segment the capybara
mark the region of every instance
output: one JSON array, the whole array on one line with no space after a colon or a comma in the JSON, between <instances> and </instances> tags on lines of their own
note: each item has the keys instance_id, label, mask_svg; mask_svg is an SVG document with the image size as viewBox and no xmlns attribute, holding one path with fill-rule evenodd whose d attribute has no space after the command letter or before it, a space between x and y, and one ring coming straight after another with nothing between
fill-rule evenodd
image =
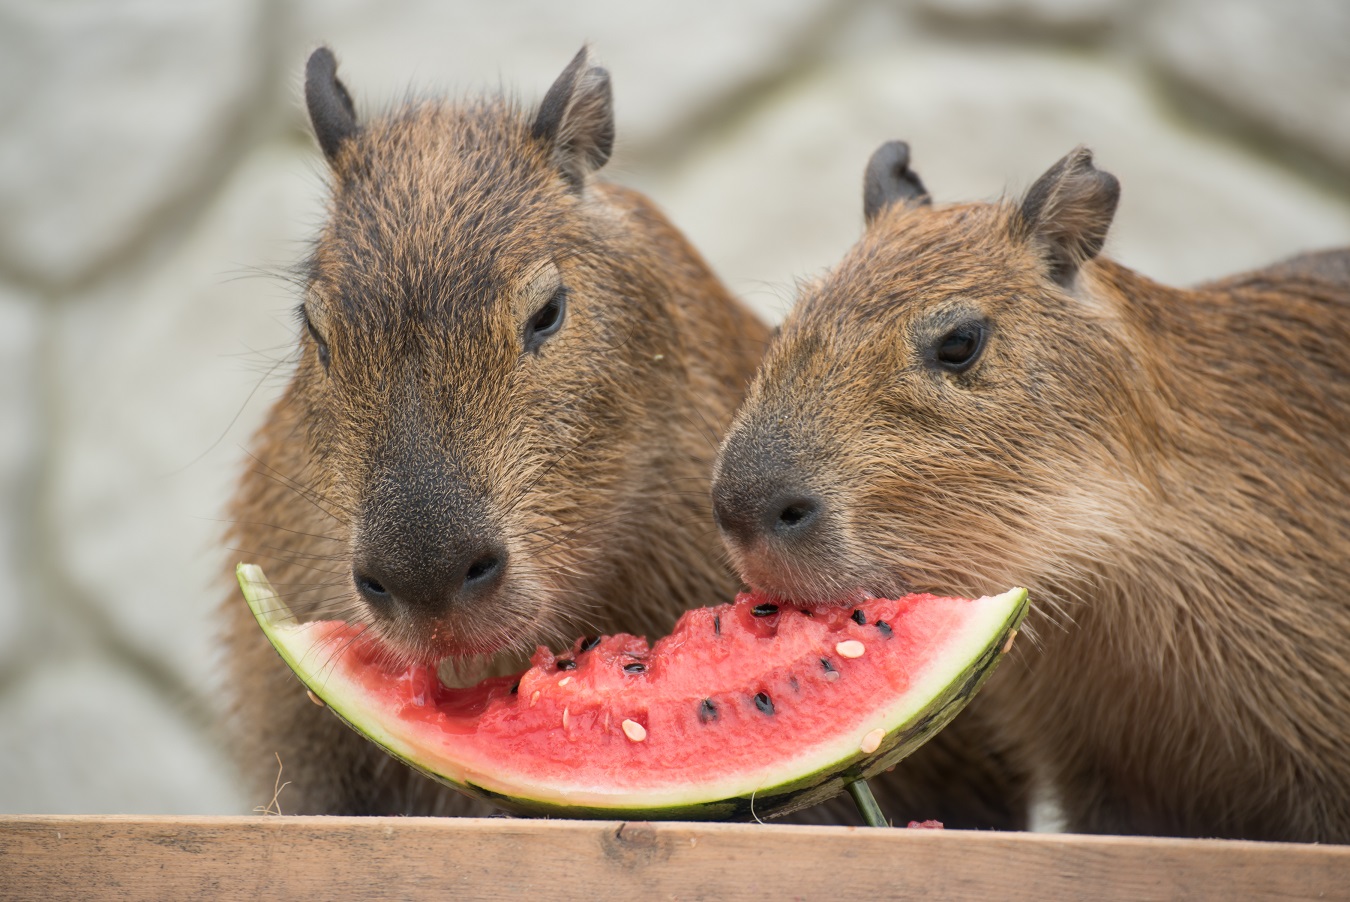
<instances>
[{"instance_id":1,"label":"capybara","mask_svg":"<svg viewBox=\"0 0 1350 902\"><path fill-rule=\"evenodd\" d=\"M1030 634L972 706L1034 783L1059 799L1071 831L1333 842L1350 841L1350 249L1314 253L1189 289L1164 286L1099 255L1117 206L1120 185L1080 147L1057 163L1018 200L934 206L898 141L875 153L864 180L865 234L832 271L804 290L770 350L721 450L713 492L716 516L741 575L758 589L800 601L925 590L971 596L1022 584L1031 590Z\"/></svg>"},{"instance_id":2,"label":"capybara","mask_svg":"<svg viewBox=\"0 0 1350 902\"><path fill-rule=\"evenodd\" d=\"M359 119L330 51L322 47L308 59L304 96L332 178L327 219L305 265L295 373L252 443L251 459L230 506L234 558L260 563L292 608L305 617L339 617L369 625L391 651L409 662L441 661L446 678L469 680L512 666L539 643L561 644L585 633L623 631L659 634L687 607L727 600L739 584L724 561L707 494L716 447L767 342L768 328L727 292L694 249L645 196L593 177L612 152L614 125L609 77L582 49L533 111L499 95L408 103L376 118ZM309 701L233 591L225 607L228 675L243 769L265 802L282 765L279 807L286 813L375 814L469 814L489 811L406 768Z\"/></svg>"}]
</instances>

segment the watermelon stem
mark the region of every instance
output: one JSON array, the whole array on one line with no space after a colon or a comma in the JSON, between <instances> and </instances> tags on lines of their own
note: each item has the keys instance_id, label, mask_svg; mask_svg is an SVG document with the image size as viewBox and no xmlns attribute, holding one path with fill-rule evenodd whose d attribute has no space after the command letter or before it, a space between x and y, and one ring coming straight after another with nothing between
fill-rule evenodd
<instances>
[{"instance_id":1,"label":"watermelon stem","mask_svg":"<svg viewBox=\"0 0 1350 902\"><path fill-rule=\"evenodd\" d=\"M865 778L860 778L845 784L855 804L867 825L873 827L890 827Z\"/></svg>"}]
</instances>

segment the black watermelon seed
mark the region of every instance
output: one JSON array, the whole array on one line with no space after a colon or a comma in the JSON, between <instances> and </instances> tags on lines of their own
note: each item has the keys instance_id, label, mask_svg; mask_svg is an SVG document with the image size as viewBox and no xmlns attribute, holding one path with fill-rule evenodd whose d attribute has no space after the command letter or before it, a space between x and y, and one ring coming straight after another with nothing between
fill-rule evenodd
<instances>
[{"instance_id":1,"label":"black watermelon seed","mask_svg":"<svg viewBox=\"0 0 1350 902\"><path fill-rule=\"evenodd\" d=\"M565 658L557 661L556 667L560 671L569 671L577 669L577 663L572 659Z\"/></svg>"},{"instance_id":2,"label":"black watermelon seed","mask_svg":"<svg viewBox=\"0 0 1350 902\"><path fill-rule=\"evenodd\" d=\"M765 617L770 616L779 612L779 608L776 604L768 603L764 603L752 607L752 614L756 617Z\"/></svg>"},{"instance_id":3,"label":"black watermelon seed","mask_svg":"<svg viewBox=\"0 0 1350 902\"><path fill-rule=\"evenodd\" d=\"M519 680L510 688L510 694L515 695L517 694L520 686Z\"/></svg>"},{"instance_id":4,"label":"black watermelon seed","mask_svg":"<svg viewBox=\"0 0 1350 902\"><path fill-rule=\"evenodd\" d=\"M719 636L721 635L720 620L720 614L715 616L714 621L714 629L715 635Z\"/></svg>"},{"instance_id":5,"label":"black watermelon seed","mask_svg":"<svg viewBox=\"0 0 1350 902\"><path fill-rule=\"evenodd\" d=\"M702 723L709 723L716 720L718 716L718 711L716 705L709 699L705 699L700 703L699 714L699 718Z\"/></svg>"},{"instance_id":6,"label":"black watermelon seed","mask_svg":"<svg viewBox=\"0 0 1350 902\"><path fill-rule=\"evenodd\" d=\"M627 673L641 673L646 671L646 666L639 662L633 662L623 665L623 670Z\"/></svg>"},{"instance_id":7,"label":"black watermelon seed","mask_svg":"<svg viewBox=\"0 0 1350 902\"><path fill-rule=\"evenodd\" d=\"M813 612L808 609L798 609L801 614L808 617L813 617Z\"/></svg>"},{"instance_id":8,"label":"black watermelon seed","mask_svg":"<svg viewBox=\"0 0 1350 902\"><path fill-rule=\"evenodd\" d=\"M584 639L580 646L580 651L584 652L593 649L601 642L601 636L592 636Z\"/></svg>"},{"instance_id":9,"label":"black watermelon seed","mask_svg":"<svg viewBox=\"0 0 1350 902\"><path fill-rule=\"evenodd\" d=\"M774 715L774 706L772 701L766 693L760 692L754 698L754 702L757 708L766 715Z\"/></svg>"},{"instance_id":10,"label":"black watermelon seed","mask_svg":"<svg viewBox=\"0 0 1350 902\"><path fill-rule=\"evenodd\" d=\"M855 609L851 616L852 620L859 625L866 625L866 615L859 609Z\"/></svg>"},{"instance_id":11,"label":"black watermelon seed","mask_svg":"<svg viewBox=\"0 0 1350 902\"><path fill-rule=\"evenodd\" d=\"M821 658L820 661L824 670L826 673L835 672L835 669L828 658Z\"/></svg>"},{"instance_id":12,"label":"black watermelon seed","mask_svg":"<svg viewBox=\"0 0 1350 902\"><path fill-rule=\"evenodd\" d=\"M878 619L874 624L885 637L889 638L893 635L893 631L890 625L886 621Z\"/></svg>"}]
</instances>

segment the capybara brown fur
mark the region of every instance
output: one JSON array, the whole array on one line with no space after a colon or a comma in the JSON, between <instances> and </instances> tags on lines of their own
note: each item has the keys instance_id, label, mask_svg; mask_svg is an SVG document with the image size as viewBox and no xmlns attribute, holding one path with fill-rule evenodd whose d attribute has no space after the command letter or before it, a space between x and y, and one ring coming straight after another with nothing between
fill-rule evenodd
<instances>
[{"instance_id":1,"label":"capybara brown fur","mask_svg":"<svg viewBox=\"0 0 1350 902\"><path fill-rule=\"evenodd\" d=\"M1018 200L934 206L897 141L874 154L865 182L866 233L833 270L805 290L770 350L721 451L714 487L715 512L741 574L758 588L799 601L924 590L973 596L1022 584L1031 590L1030 632L972 705L1033 779L1059 799L1071 831L1350 842L1350 250L1320 252L1189 289L1164 286L1100 256L1120 190L1081 147L1056 164Z\"/></svg>"},{"instance_id":2,"label":"capybara brown fur","mask_svg":"<svg viewBox=\"0 0 1350 902\"><path fill-rule=\"evenodd\" d=\"M518 660L538 643L565 643L586 632L666 632L680 610L729 599L739 583L726 565L711 515L708 488L716 447L767 343L767 327L728 293L682 236L643 195L593 178L610 155L614 134L609 76L581 51L532 111L500 96L412 103L360 122L330 52L320 48L308 62L305 93L312 124L331 171L331 198L326 222L307 262L295 373L254 439L249 464L230 506L230 543L237 558L261 564L289 605L304 617L340 617L369 625L395 655L412 663L448 660L456 678L472 679ZM261 802L271 797L280 758L284 813L463 814L489 811L400 765L308 699L233 592L225 607L228 671L242 766Z\"/></svg>"}]
</instances>

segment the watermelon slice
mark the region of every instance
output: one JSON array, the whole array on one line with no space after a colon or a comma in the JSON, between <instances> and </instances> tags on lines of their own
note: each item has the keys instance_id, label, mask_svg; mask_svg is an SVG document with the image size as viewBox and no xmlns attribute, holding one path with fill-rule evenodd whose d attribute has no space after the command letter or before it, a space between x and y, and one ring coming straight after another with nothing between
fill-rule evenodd
<instances>
[{"instance_id":1,"label":"watermelon slice","mask_svg":"<svg viewBox=\"0 0 1350 902\"><path fill-rule=\"evenodd\" d=\"M891 766L936 733L965 705L1009 648L1028 605L1024 588L972 601L923 595L814 610L785 606L745 593L732 604L689 611L653 648L642 638L624 635L579 640L562 655L539 648L523 675L491 678L467 689L450 689L438 679L435 665L392 669L375 641L344 621L297 622L256 566L240 564L238 580L263 631L307 687L343 720L405 762L443 783L517 813L583 817L663 819L738 819L786 813L833 797L848 784Z\"/></svg>"}]
</instances>

